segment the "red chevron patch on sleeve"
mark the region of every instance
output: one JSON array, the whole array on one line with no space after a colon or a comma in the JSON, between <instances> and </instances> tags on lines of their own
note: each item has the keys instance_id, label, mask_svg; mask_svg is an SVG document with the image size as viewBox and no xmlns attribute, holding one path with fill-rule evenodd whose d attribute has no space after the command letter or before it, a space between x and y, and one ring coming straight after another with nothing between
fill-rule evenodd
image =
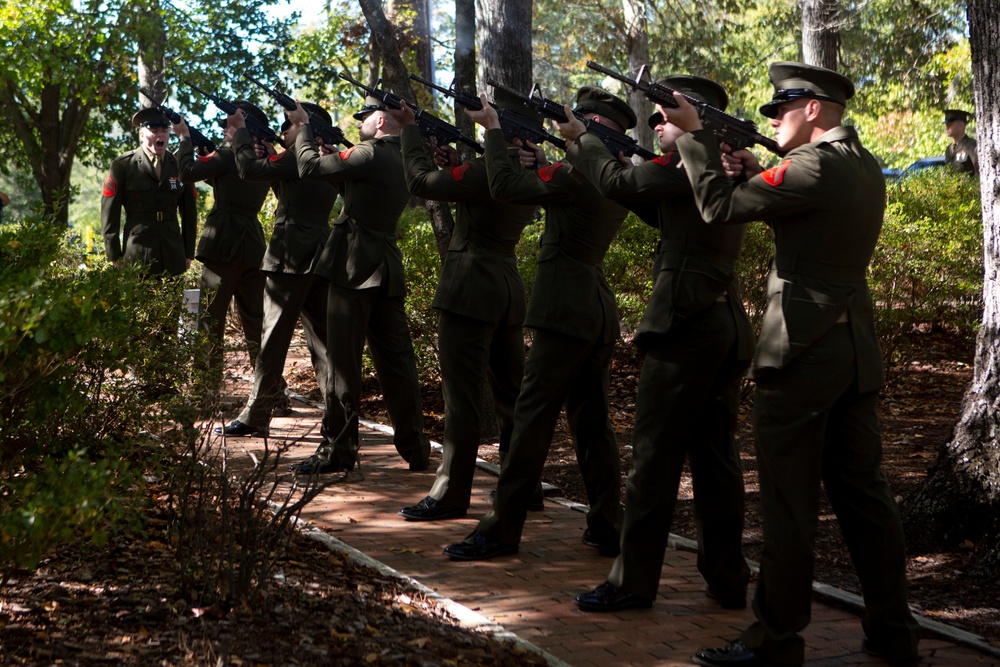
<instances>
[{"instance_id":1,"label":"red chevron patch on sleeve","mask_svg":"<svg viewBox=\"0 0 1000 667\"><path fill-rule=\"evenodd\" d=\"M539 177L545 182L550 182L554 177L555 173L563 164L558 162L542 168L537 171Z\"/></svg>"},{"instance_id":2,"label":"red chevron patch on sleeve","mask_svg":"<svg viewBox=\"0 0 1000 667\"><path fill-rule=\"evenodd\" d=\"M198 158L200 162L207 162L211 161L214 157L216 153L214 150L213 152L206 155L200 156Z\"/></svg>"},{"instance_id":3,"label":"red chevron patch on sleeve","mask_svg":"<svg viewBox=\"0 0 1000 667\"><path fill-rule=\"evenodd\" d=\"M285 150L287 151L285 151L281 153L269 156L269 161L275 162L283 158L289 151Z\"/></svg>"},{"instance_id":4,"label":"red chevron patch on sleeve","mask_svg":"<svg viewBox=\"0 0 1000 667\"><path fill-rule=\"evenodd\" d=\"M780 164L765 171L761 175L765 182L772 186L782 185L784 174L792 160L788 159L782 161Z\"/></svg>"},{"instance_id":5,"label":"red chevron patch on sleeve","mask_svg":"<svg viewBox=\"0 0 1000 667\"><path fill-rule=\"evenodd\" d=\"M352 153L356 150L357 146L353 146L341 152L340 151L339 155L341 159L346 160L350 157Z\"/></svg>"},{"instance_id":6,"label":"red chevron patch on sleeve","mask_svg":"<svg viewBox=\"0 0 1000 667\"><path fill-rule=\"evenodd\" d=\"M106 197L115 197L117 190L117 185L110 172L106 177L103 183L103 189L102 194Z\"/></svg>"},{"instance_id":7,"label":"red chevron patch on sleeve","mask_svg":"<svg viewBox=\"0 0 1000 667\"><path fill-rule=\"evenodd\" d=\"M669 166L673 162L676 155L676 151L671 151L671 152L658 156L650 161L654 163L663 166Z\"/></svg>"},{"instance_id":8,"label":"red chevron patch on sleeve","mask_svg":"<svg viewBox=\"0 0 1000 667\"><path fill-rule=\"evenodd\" d=\"M463 164L453 168L451 172L452 177L457 181L461 181L464 177L465 173L470 169L471 165L467 164Z\"/></svg>"}]
</instances>

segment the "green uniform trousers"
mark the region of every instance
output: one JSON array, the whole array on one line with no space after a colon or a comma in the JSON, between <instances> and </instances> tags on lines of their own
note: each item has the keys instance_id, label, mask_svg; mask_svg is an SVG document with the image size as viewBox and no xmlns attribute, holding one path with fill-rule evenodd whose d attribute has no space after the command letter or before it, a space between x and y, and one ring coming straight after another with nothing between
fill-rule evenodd
<instances>
[{"instance_id":1,"label":"green uniform trousers","mask_svg":"<svg viewBox=\"0 0 1000 667\"><path fill-rule=\"evenodd\" d=\"M782 369L758 373L754 412L764 537L760 576L753 605L757 621L744 632L743 643L777 665L802 665L804 657L804 641L798 633L808 625L811 611L814 539L818 522L820 486L822 482L838 520L862 586L866 610L863 626L867 637L893 653L915 653L919 629L907 606L904 539L898 510L881 467L882 448L877 416L877 392L857 392L855 354L849 323L837 325Z\"/></svg>"},{"instance_id":2,"label":"green uniform trousers","mask_svg":"<svg viewBox=\"0 0 1000 667\"><path fill-rule=\"evenodd\" d=\"M565 402L566 413L589 503L587 522L592 538L603 543L618 541L621 520L621 488L620 455L609 415L610 364L615 342L606 342L600 333L591 341L538 328L527 357L521 391L515 404L514 427L509 454L505 457L498 482L494 509L482 519L477 528L488 540L508 544L519 544L529 504L534 497L541 478L560 410Z\"/></svg>"},{"instance_id":3,"label":"green uniform trousers","mask_svg":"<svg viewBox=\"0 0 1000 667\"><path fill-rule=\"evenodd\" d=\"M263 322L263 297L266 277L260 270L260 250L249 251L246 243L242 242L230 261L202 260L203 267L200 284L198 329L207 335L209 342L209 370L213 384L221 379L224 362L224 332L230 304L234 297L252 365L260 352Z\"/></svg>"},{"instance_id":4,"label":"green uniform trousers","mask_svg":"<svg viewBox=\"0 0 1000 667\"><path fill-rule=\"evenodd\" d=\"M721 302L709 307L688 324L677 325L646 352L639 380L633 440L632 467L627 480L620 553L607 579L627 592L652 600L656 596L685 460L689 462L693 484L695 515L698 533L698 568L712 592L722 598L745 598L750 571L742 554L744 507L744 482L734 437L739 407L739 390L747 363L736 361L737 328L729 303Z\"/></svg>"},{"instance_id":5,"label":"green uniform trousers","mask_svg":"<svg viewBox=\"0 0 1000 667\"><path fill-rule=\"evenodd\" d=\"M494 411L500 431L500 452L508 451L513 427L513 414L523 375L525 352L523 326L493 323L466 317L442 310L439 317L438 337L443 397L445 402L445 423L442 459L429 495L446 505L467 509L469 505L479 443L482 434L481 403L485 383L488 378L493 398Z\"/></svg>"},{"instance_id":6,"label":"green uniform trousers","mask_svg":"<svg viewBox=\"0 0 1000 667\"><path fill-rule=\"evenodd\" d=\"M266 277L263 302L264 310L261 350L255 365L255 383L247 404L237 419L244 423L265 431L269 424L273 407L282 396L284 364L297 322L301 319L309 352L319 387L325 392L329 374L326 345L326 308L329 282L313 274L295 274L264 271Z\"/></svg>"},{"instance_id":7,"label":"green uniform trousers","mask_svg":"<svg viewBox=\"0 0 1000 667\"><path fill-rule=\"evenodd\" d=\"M423 431L423 418L419 379L416 368L415 356L402 296L387 295L388 284L362 289L352 289L330 284L327 319L330 383L327 392L323 428L325 443L316 451L320 458L333 459L352 467L358 455L359 437L360 398L362 391L362 365L364 346L367 341L394 432L393 441L396 449L405 461L426 461L431 446Z\"/></svg>"}]
</instances>

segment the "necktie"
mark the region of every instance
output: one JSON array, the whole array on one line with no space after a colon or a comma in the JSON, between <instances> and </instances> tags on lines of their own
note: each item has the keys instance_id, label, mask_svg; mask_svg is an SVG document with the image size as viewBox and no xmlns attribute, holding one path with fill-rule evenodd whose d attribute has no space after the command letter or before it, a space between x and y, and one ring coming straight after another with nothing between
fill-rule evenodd
<instances>
[{"instance_id":1,"label":"necktie","mask_svg":"<svg viewBox=\"0 0 1000 667\"><path fill-rule=\"evenodd\" d=\"M155 155L152 158L152 162L155 174L157 179L160 179L161 173L162 160L159 156Z\"/></svg>"}]
</instances>

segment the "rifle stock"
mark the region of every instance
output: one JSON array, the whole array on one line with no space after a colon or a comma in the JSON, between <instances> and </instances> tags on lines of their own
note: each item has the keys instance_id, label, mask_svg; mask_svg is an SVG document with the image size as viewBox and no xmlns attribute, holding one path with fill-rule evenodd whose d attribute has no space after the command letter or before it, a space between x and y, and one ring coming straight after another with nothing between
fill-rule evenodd
<instances>
[{"instance_id":1,"label":"rifle stock","mask_svg":"<svg viewBox=\"0 0 1000 667\"><path fill-rule=\"evenodd\" d=\"M370 96L380 100L383 104L394 109L401 109L403 101L413 111L420 134L426 138L434 137L441 144L447 144L461 142L480 154L484 152L484 147L472 138L466 136L455 126L421 109L414 103L396 94L385 90L379 87L371 87L342 72L337 75L342 79L363 90ZM410 76L415 79L415 74Z\"/></svg>"},{"instance_id":2,"label":"rifle stock","mask_svg":"<svg viewBox=\"0 0 1000 667\"><path fill-rule=\"evenodd\" d=\"M735 149L745 148L756 144L779 156L784 154L774 140L760 134L755 124L751 121L728 114L688 95L679 93L690 103L697 108L706 128L711 129L719 141L727 143ZM663 85L642 80L643 74L648 71L644 65L634 79L589 60L587 67L627 84L643 92L650 101L668 108L678 106L674 97L675 90Z\"/></svg>"},{"instance_id":3,"label":"rifle stock","mask_svg":"<svg viewBox=\"0 0 1000 667\"><path fill-rule=\"evenodd\" d=\"M340 128L332 125L319 115L308 109L304 109L307 114L310 125L315 135L323 139L325 144L334 145L341 145L347 148L353 147L353 143L348 141ZM296 109L296 101L286 94L268 86L247 74L243 72L242 76L265 91L283 108L287 111L292 111Z\"/></svg>"},{"instance_id":4,"label":"rifle stock","mask_svg":"<svg viewBox=\"0 0 1000 667\"><path fill-rule=\"evenodd\" d=\"M629 136L585 117L581 114L574 112L574 117L581 121L589 131L599 138L614 156L618 156L619 152L623 153L626 157L630 157L634 154L648 160L656 158L656 154L640 146L636 140ZM537 83L533 85L531 91L527 95L503 85L493 80L487 80L488 84L520 99L543 115L562 123L568 122L563 105L543 96Z\"/></svg>"},{"instance_id":5,"label":"rifle stock","mask_svg":"<svg viewBox=\"0 0 1000 667\"><path fill-rule=\"evenodd\" d=\"M497 106L494 102L489 104L496 110L505 139L510 142L517 138L536 144L540 144L547 141L561 150L566 150L566 145L563 140L547 132L531 118ZM454 99L460 105L472 111L478 111L483 109L481 99L463 90L457 90L454 81L448 89L411 74L410 78L428 87L438 91Z\"/></svg>"},{"instance_id":6,"label":"rifle stock","mask_svg":"<svg viewBox=\"0 0 1000 667\"><path fill-rule=\"evenodd\" d=\"M189 133L192 144L197 148L204 148L207 154L216 151L216 145L207 137L196 128L188 125ZM143 89L140 89L140 93L150 101L153 107L157 109L167 117L172 124L177 124L182 120L181 116L174 110L158 102Z\"/></svg>"},{"instance_id":7,"label":"rifle stock","mask_svg":"<svg viewBox=\"0 0 1000 667\"><path fill-rule=\"evenodd\" d=\"M270 126L251 115L244 114L244 120L248 131L255 139L272 143L287 148L280 137ZM187 81L182 82L196 92L209 99L223 112L230 116L240 110L235 104L217 95L204 91Z\"/></svg>"}]
</instances>

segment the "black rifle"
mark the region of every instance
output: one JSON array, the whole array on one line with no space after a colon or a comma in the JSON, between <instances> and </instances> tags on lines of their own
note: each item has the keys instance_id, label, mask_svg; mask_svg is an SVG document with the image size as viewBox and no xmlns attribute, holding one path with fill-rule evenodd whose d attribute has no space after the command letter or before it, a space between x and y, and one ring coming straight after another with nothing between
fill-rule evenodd
<instances>
[{"instance_id":1,"label":"black rifle","mask_svg":"<svg viewBox=\"0 0 1000 667\"><path fill-rule=\"evenodd\" d=\"M309 109L304 109L307 114L311 128L316 136L321 138L328 145L341 145L347 148L353 147L353 143L348 141L340 128L330 124L323 118ZM244 73L244 77L264 90L283 108L288 111L296 110L296 101L286 94L270 88L261 82Z\"/></svg>"},{"instance_id":2,"label":"black rifle","mask_svg":"<svg viewBox=\"0 0 1000 667\"><path fill-rule=\"evenodd\" d=\"M510 143L516 138L533 143L537 145L546 141L562 150L566 150L566 145L563 140L549 133L534 120L527 116L499 107L490 101L491 106L496 110L505 139ZM410 74L410 78L430 88L453 98L460 105L467 109L474 111L482 110L483 106L479 97L465 91L456 89L454 81L449 88L442 87L415 75Z\"/></svg>"},{"instance_id":3,"label":"black rifle","mask_svg":"<svg viewBox=\"0 0 1000 667\"><path fill-rule=\"evenodd\" d=\"M757 144L778 155L784 155L774 140L760 134L754 122L730 115L688 95L681 93L684 98L698 109L702 122L706 128L712 130L719 141L724 142L736 149L741 149ZM587 61L587 67L628 84L634 89L642 91L649 100L666 108L674 108L678 106L674 96L674 90L664 85L643 81L644 75L648 70L644 64L634 80L620 73L602 66L592 61Z\"/></svg>"},{"instance_id":4,"label":"black rifle","mask_svg":"<svg viewBox=\"0 0 1000 667\"><path fill-rule=\"evenodd\" d=\"M362 89L369 95L379 100L385 105L394 109L401 109L401 102L406 102L414 114L421 135L426 138L435 137L439 144L449 144L455 142L462 142L480 154L484 152L484 147L473 139L463 135L457 127L419 108L412 102L396 94L377 87L370 87L343 73L338 73L340 78Z\"/></svg>"},{"instance_id":5,"label":"black rifle","mask_svg":"<svg viewBox=\"0 0 1000 667\"><path fill-rule=\"evenodd\" d=\"M616 158L621 151L627 158L635 154L647 160L657 158L656 154L640 146L636 140L623 133L584 117L581 113L574 112L574 116L584 124L589 132L598 137ZM527 105L537 110L544 116L562 123L568 122L563 105L543 96L537 83L533 85L528 95L505 86L494 80L487 80L487 84L523 100Z\"/></svg>"},{"instance_id":6,"label":"black rifle","mask_svg":"<svg viewBox=\"0 0 1000 667\"><path fill-rule=\"evenodd\" d=\"M216 151L216 145L197 129L189 125L189 134L193 145L197 148L204 148L207 154ZM157 102L144 90L140 88L140 93L152 103L152 106L166 116L171 123L175 124L179 123L182 119L180 115L172 109Z\"/></svg>"},{"instance_id":7,"label":"black rifle","mask_svg":"<svg viewBox=\"0 0 1000 667\"><path fill-rule=\"evenodd\" d=\"M266 123L249 114L244 114L245 125L251 136L256 139L285 147L281 137ZM182 82L196 92L208 98L224 113L231 116L239 111L239 107L217 95L204 91L187 81Z\"/></svg>"}]
</instances>

